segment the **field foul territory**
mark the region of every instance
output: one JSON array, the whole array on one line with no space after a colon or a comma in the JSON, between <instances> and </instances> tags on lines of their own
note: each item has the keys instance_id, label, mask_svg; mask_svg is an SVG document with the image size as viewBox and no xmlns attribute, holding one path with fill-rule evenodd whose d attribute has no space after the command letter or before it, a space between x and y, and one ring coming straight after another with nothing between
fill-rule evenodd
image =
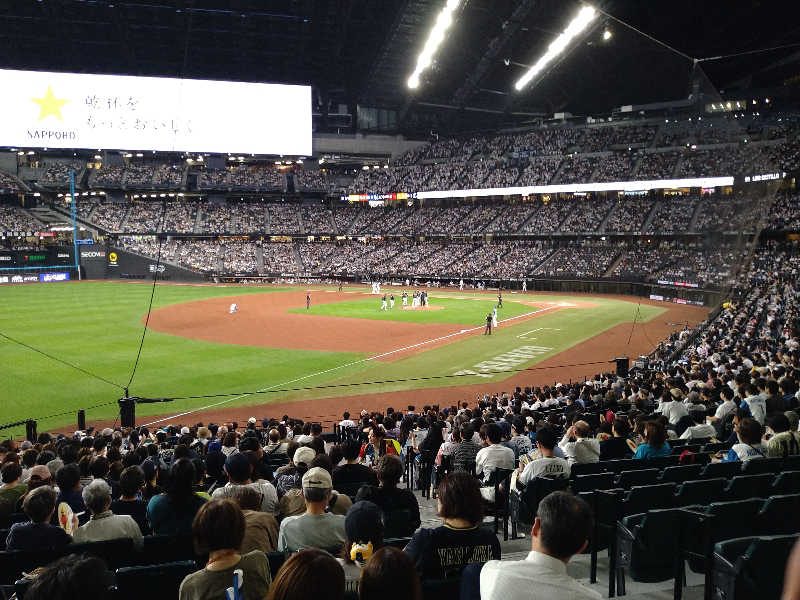
<instances>
[{"instance_id":1,"label":"field foul territory","mask_svg":"<svg viewBox=\"0 0 800 600\"><path fill-rule=\"evenodd\" d=\"M462 370L458 371L453 375L472 375L485 378L490 378L500 371L506 371L529 361L553 350L551 347L525 345L511 351L504 353L489 360L481 362L473 366L472 370Z\"/></svg>"}]
</instances>

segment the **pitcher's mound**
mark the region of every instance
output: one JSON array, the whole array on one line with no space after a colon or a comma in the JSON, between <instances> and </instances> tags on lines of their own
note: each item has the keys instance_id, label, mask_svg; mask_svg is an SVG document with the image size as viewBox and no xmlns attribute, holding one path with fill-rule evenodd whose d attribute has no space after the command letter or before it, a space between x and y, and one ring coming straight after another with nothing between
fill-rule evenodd
<instances>
[{"instance_id":1,"label":"pitcher's mound","mask_svg":"<svg viewBox=\"0 0 800 600\"><path fill-rule=\"evenodd\" d=\"M438 310L443 310L444 308L443 306L433 305L435 306L428 305L430 306L419 306L415 307L409 306L401 306L401 310L417 311Z\"/></svg>"}]
</instances>

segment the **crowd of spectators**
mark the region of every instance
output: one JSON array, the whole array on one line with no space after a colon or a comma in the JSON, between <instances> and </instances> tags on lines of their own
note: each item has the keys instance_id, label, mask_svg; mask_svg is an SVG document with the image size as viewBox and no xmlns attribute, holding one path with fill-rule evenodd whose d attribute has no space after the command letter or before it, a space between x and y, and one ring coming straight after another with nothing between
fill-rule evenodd
<instances>
[{"instance_id":1,"label":"crowd of spectators","mask_svg":"<svg viewBox=\"0 0 800 600\"><path fill-rule=\"evenodd\" d=\"M269 230L274 234L300 234L300 227L298 219L298 205L293 205L271 203L267 205L267 215L269 226Z\"/></svg>"},{"instance_id":2,"label":"crowd of spectators","mask_svg":"<svg viewBox=\"0 0 800 600\"><path fill-rule=\"evenodd\" d=\"M129 210L131 210L131 205L127 203L113 202L98 202L91 211L88 216L92 223L107 231L120 231L124 219ZM83 202L79 203L78 213L80 208Z\"/></svg>"},{"instance_id":3,"label":"crowd of spectators","mask_svg":"<svg viewBox=\"0 0 800 600\"><path fill-rule=\"evenodd\" d=\"M91 182L95 187L99 186L116 187L121 187L123 183L123 178L125 171L125 165L105 165L95 172Z\"/></svg>"},{"instance_id":4,"label":"crowd of spectators","mask_svg":"<svg viewBox=\"0 0 800 600\"><path fill-rule=\"evenodd\" d=\"M239 240L225 240L220 242L219 250L222 261L223 269L224 273L253 274L259 272L256 246L255 242Z\"/></svg>"},{"instance_id":5,"label":"crowd of spectators","mask_svg":"<svg viewBox=\"0 0 800 600\"><path fill-rule=\"evenodd\" d=\"M773 230L800 230L800 194L787 192L781 192L776 195L772 202L772 205L768 215L767 228Z\"/></svg>"},{"instance_id":6,"label":"crowd of spectators","mask_svg":"<svg viewBox=\"0 0 800 600\"><path fill-rule=\"evenodd\" d=\"M574 203L570 201L556 199L541 203L533 202L537 208L531 218L523 224L520 233L528 233L537 234L555 232L560 231L560 226L575 207Z\"/></svg>"},{"instance_id":7,"label":"crowd of spectators","mask_svg":"<svg viewBox=\"0 0 800 600\"><path fill-rule=\"evenodd\" d=\"M265 165L243 165L234 166L230 171L230 176L229 180L231 187L236 188L266 190L284 190L286 186L286 177L284 173L271 166Z\"/></svg>"},{"instance_id":8,"label":"crowd of spectators","mask_svg":"<svg viewBox=\"0 0 800 600\"><path fill-rule=\"evenodd\" d=\"M46 162L43 166L44 170L41 177L40 182L46 185L64 185L69 183L71 170L75 169L75 181L79 183L82 170L85 165L82 161L71 161L67 162ZM0 173L0 178L3 176Z\"/></svg>"},{"instance_id":9,"label":"crowd of spectators","mask_svg":"<svg viewBox=\"0 0 800 600\"><path fill-rule=\"evenodd\" d=\"M653 201L646 196L625 196L617 200L607 221L605 227L605 231L614 232L636 232L641 231L646 219L653 207Z\"/></svg>"},{"instance_id":10,"label":"crowd of spectators","mask_svg":"<svg viewBox=\"0 0 800 600\"><path fill-rule=\"evenodd\" d=\"M552 258L536 269L535 274L555 278L586 278L595 279L604 277L606 273L616 258L620 256L623 250L620 246L608 243L601 243L586 241L572 243L566 247L560 248Z\"/></svg>"},{"instance_id":11,"label":"crowd of spectators","mask_svg":"<svg viewBox=\"0 0 800 600\"><path fill-rule=\"evenodd\" d=\"M762 196L751 197L747 196L724 196L718 197L710 196L700 203L694 229L699 232L716 231L755 233L762 216L769 210L769 199ZM769 214L775 214L771 210Z\"/></svg>"},{"instance_id":12,"label":"crowd of spectators","mask_svg":"<svg viewBox=\"0 0 800 600\"><path fill-rule=\"evenodd\" d=\"M174 232L189 233L194 231L197 213L198 203L193 201L175 201L171 200L167 201L165 217L164 231Z\"/></svg>"},{"instance_id":13,"label":"crowd of spectators","mask_svg":"<svg viewBox=\"0 0 800 600\"><path fill-rule=\"evenodd\" d=\"M563 231L586 232L593 232L597 230L616 202L611 198L603 199L593 197L574 201L576 207L569 215L562 225Z\"/></svg>"},{"instance_id":14,"label":"crowd of spectators","mask_svg":"<svg viewBox=\"0 0 800 600\"><path fill-rule=\"evenodd\" d=\"M521 173L516 185L521 186L547 185L555 174L562 160L561 156L555 157L539 157L531 158Z\"/></svg>"},{"instance_id":15,"label":"crowd of spectators","mask_svg":"<svg viewBox=\"0 0 800 600\"><path fill-rule=\"evenodd\" d=\"M318 170L296 169L293 174L295 185L295 189L299 191L322 191L327 190L330 186L326 172L322 170Z\"/></svg>"},{"instance_id":16,"label":"crowd of spectators","mask_svg":"<svg viewBox=\"0 0 800 600\"><path fill-rule=\"evenodd\" d=\"M171 188L179 187L183 182L184 169L182 165L161 163L157 165L154 171L153 179L153 183L158 186L163 186Z\"/></svg>"},{"instance_id":17,"label":"crowd of spectators","mask_svg":"<svg viewBox=\"0 0 800 600\"><path fill-rule=\"evenodd\" d=\"M202 201L197 203L197 207L200 212L198 227L198 233L235 233L234 224L232 217L232 205L224 201L220 202Z\"/></svg>"},{"instance_id":18,"label":"crowd of spectators","mask_svg":"<svg viewBox=\"0 0 800 600\"><path fill-rule=\"evenodd\" d=\"M634 178L638 180L653 180L672 179L681 156L682 152L674 151L646 153L642 155Z\"/></svg>"},{"instance_id":19,"label":"crowd of spectators","mask_svg":"<svg viewBox=\"0 0 800 600\"><path fill-rule=\"evenodd\" d=\"M242 422L213 423L177 416L161 427L86 429L70 435L41 433L34 441L0 443L0 518L20 517L5 533L7 551L54 549L69 553L69 544L128 538L139 553L147 535L170 536L173 552L184 551L182 541L191 536L194 553L207 556L206 564L184 578L177 593L179 600L222 598L238 572L244 599L345 598L345 589L365 600L390 597L421 600L421 582L457 581L462 590L485 600L529 597L533 588L545 598L598 598L600 594L578 583L567 572L567 562L588 547L595 516L586 501L569 491L554 492L541 499L531 531L531 552L521 561L510 560L494 531L480 526L494 496L496 475L511 474L506 484L521 492L537 476L564 479L565 486L576 485L570 473L583 463L632 458L648 468L653 458L675 455L683 443L703 440L683 456L743 466L767 459L799 456L798 410L800 406L797 272L800 262L797 244L768 243L760 247L722 310L693 328L679 327L656 347L650 369L636 368L627 375L600 372L583 381L512 388L509 392L495 390L450 406L430 405L341 415L336 435L325 434L319 419L269 415ZM76 589L75 598L96 595L113 580L102 560L72 555L33 573L27 596L59 598ZM570 256L565 272L597 272L603 255L616 248L583 246L559 249ZM419 491L436 493L438 523L423 523ZM74 516L72 534L67 534L55 514L60 501L68 504ZM271 570L268 553L291 554L279 570ZM389 538L404 538L402 550L384 544ZM782 521L796 523L796 515L785 512ZM707 441L716 444L711 454L702 449ZM724 535L725 525L719 518L716 530Z\"/></svg>"},{"instance_id":20,"label":"crowd of spectators","mask_svg":"<svg viewBox=\"0 0 800 600\"><path fill-rule=\"evenodd\" d=\"M679 232L684 232L688 230L695 210L700 199L696 195L682 196L675 195L673 196L666 196L661 200L656 202L654 209L654 213L646 232L651 233L660 232L664 233Z\"/></svg>"},{"instance_id":21,"label":"crowd of spectators","mask_svg":"<svg viewBox=\"0 0 800 600\"><path fill-rule=\"evenodd\" d=\"M161 221L164 214L163 204L160 202L154 202L141 201L134 202L127 213L124 223L121 224L120 229L126 232L135 233L160 233L162 225Z\"/></svg>"},{"instance_id":22,"label":"crowd of spectators","mask_svg":"<svg viewBox=\"0 0 800 600\"><path fill-rule=\"evenodd\" d=\"M17 232L36 232L41 230L43 224L37 219L21 208L15 206L0 204L0 232L12 231Z\"/></svg>"},{"instance_id":23,"label":"crowd of spectators","mask_svg":"<svg viewBox=\"0 0 800 600\"><path fill-rule=\"evenodd\" d=\"M316 205L304 204L301 209L301 214L304 230L306 234L319 233L329 234L334 231L332 217L332 211L324 206L320 205Z\"/></svg>"},{"instance_id":24,"label":"crowd of spectators","mask_svg":"<svg viewBox=\"0 0 800 600\"><path fill-rule=\"evenodd\" d=\"M209 188L217 188L228 187L230 181L229 172L226 168L216 169L210 169L204 168L199 171L198 180L198 189Z\"/></svg>"},{"instance_id":25,"label":"crowd of spectators","mask_svg":"<svg viewBox=\"0 0 800 600\"><path fill-rule=\"evenodd\" d=\"M125 236L116 238L116 243L123 249L154 259L159 256L159 247L162 262L170 263L196 270L205 273L219 272L219 243L213 240L199 239L190 240L174 239L159 242L158 238L151 236Z\"/></svg>"},{"instance_id":26,"label":"crowd of spectators","mask_svg":"<svg viewBox=\"0 0 800 600\"><path fill-rule=\"evenodd\" d=\"M241 202L234 205L233 210L237 222L236 231L250 233L264 231L266 227L266 209L264 204L259 202Z\"/></svg>"}]
</instances>

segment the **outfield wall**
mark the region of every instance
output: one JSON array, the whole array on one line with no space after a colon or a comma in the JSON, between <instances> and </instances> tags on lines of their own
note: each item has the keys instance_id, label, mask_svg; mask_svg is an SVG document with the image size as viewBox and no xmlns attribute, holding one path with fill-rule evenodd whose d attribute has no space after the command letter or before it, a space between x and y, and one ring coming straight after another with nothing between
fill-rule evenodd
<instances>
[{"instance_id":1,"label":"outfield wall","mask_svg":"<svg viewBox=\"0 0 800 600\"><path fill-rule=\"evenodd\" d=\"M200 273L168 263L158 263L155 259L143 256L121 249L109 246L102 263L105 265L103 278L107 279L132 280L152 280L155 274L158 273L158 279L166 281L204 281L205 277Z\"/></svg>"}]
</instances>

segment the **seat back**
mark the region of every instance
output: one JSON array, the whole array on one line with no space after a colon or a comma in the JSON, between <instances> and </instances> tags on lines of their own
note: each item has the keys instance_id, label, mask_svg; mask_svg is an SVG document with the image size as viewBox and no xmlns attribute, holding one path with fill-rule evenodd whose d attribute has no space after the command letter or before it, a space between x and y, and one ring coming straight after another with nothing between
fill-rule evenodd
<instances>
[{"instance_id":1,"label":"seat back","mask_svg":"<svg viewBox=\"0 0 800 600\"><path fill-rule=\"evenodd\" d=\"M766 473L776 474L781 471L783 464L783 458L757 458L752 460L743 461L742 468L742 475L752 475Z\"/></svg>"},{"instance_id":2,"label":"seat back","mask_svg":"<svg viewBox=\"0 0 800 600\"><path fill-rule=\"evenodd\" d=\"M763 504L762 500L755 498L743 500L719 502L713 502L707 506L705 510L706 514L713 515L717 518L712 521L712 539L716 540L753 535L756 531L755 519Z\"/></svg>"},{"instance_id":3,"label":"seat back","mask_svg":"<svg viewBox=\"0 0 800 600\"><path fill-rule=\"evenodd\" d=\"M606 466L608 463L614 461L601 461L596 463L578 463L571 465L570 473L572 478L583 475L602 473L608 470Z\"/></svg>"},{"instance_id":4,"label":"seat back","mask_svg":"<svg viewBox=\"0 0 800 600\"><path fill-rule=\"evenodd\" d=\"M770 491L771 495L793 494L800 493L800 470L795 471L785 471L777 475L772 484ZM0 531L0 537L3 535Z\"/></svg>"},{"instance_id":5,"label":"seat back","mask_svg":"<svg viewBox=\"0 0 800 600\"><path fill-rule=\"evenodd\" d=\"M423 578L421 584L422 596L423 600L459 600L461 581L461 577L452 577L445 579L439 579Z\"/></svg>"},{"instance_id":6,"label":"seat back","mask_svg":"<svg viewBox=\"0 0 800 600\"><path fill-rule=\"evenodd\" d=\"M598 489L603 490L614 487L615 475L613 472L605 472L595 474L579 475L572 480L571 487L573 493L588 492Z\"/></svg>"},{"instance_id":7,"label":"seat back","mask_svg":"<svg viewBox=\"0 0 800 600\"><path fill-rule=\"evenodd\" d=\"M649 510L659 508L669 508L673 506L673 497L675 486L672 482L652 485L632 487L621 504L621 514L624 515L647 512Z\"/></svg>"},{"instance_id":8,"label":"seat back","mask_svg":"<svg viewBox=\"0 0 800 600\"><path fill-rule=\"evenodd\" d=\"M618 459L605 461L605 470L609 470L618 474L624 471L627 471L641 469L649 467L649 461L645 461L631 458L632 459Z\"/></svg>"},{"instance_id":9,"label":"seat back","mask_svg":"<svg viewBox=\"0 0 800 600\"><path fill-rule=\"evenodd\" d=\"M633 486L639 486L648 485L656 483L659 473L659 469L655 468L644 469L628 471L624 471L620 473L615 483L617 487L628 489Z\"/></svg>"},{"instance_id":10,"label":"seat back","mask_svg":"<svg viewBox=\"0 0 800 600\"><path fill-rule=\"evenodd\" d=\"M414 530L413 524L416 519L416 515L412 514L412 511L408 509L400 509L386 512L383 513L384 535L388 538L405 537L413 534Z\"/></svg>"},{"instance_id":11,"label":"seat back","mask_svg":"<svg viewBox=\"0 0 800 600\"><path fill-rule=\"evenodd\" d=\"M702 465L694 464L695 465L669 466L665 468L661 475L660 482L666 482L681 483L689 480L698 479L702 470Z\"/></svg>"},{"instance_id":12,"label":"seat back","mask_svg":"<svg viewBox=\"0 0 800 600\"><path fill-rule=\"evenodd\" d=\"M10 529L0 529L0 551L5 550L6 548L6 542Z\"/></svg>"},{"instance_id":13,"label":"seat back","mask_svg":"<svg viewBox=\"0 0 800 600\"><path fill-rule=\"evenodd\" d=\"M756 518L758 533L773 535L799 533L800 529L800 494L770 496L764 503Z\"/></svg>"},{"instance_id":14,"label":"seat back","mask_svg":"<svg viewBox=\"0 0 800 600\"><path fill-rule=\"evenodd\" d=\"M356 496L359 490L364 486L370 483L366 481L361 481L357 482L338 483L336 487L336 491L340 493L348 496L353 501L355 501Z\"/></svg>"},{"instance_id":15,"label":"seat back","mask_svg":"<svg viewBox=\"0 0 800 600\"><path fill-rule=\"evenodd\" d=\"M118 538L116 539L68 545L64 554L88 554L103 559L110 570L114 570L120 567L131 565L136 559L134 552L133 540L130 538Z\"/></svg>"},{"instance_id":16,"label":"seat back","mask_svg":"<svg viewBox=\"0 0 800 600\"><path fill-rule=\"evenodd\" d=\"M286 560L288 555L282 551L275 551L267 553L267 558L269 563L270 571L273 581L277 573Z\"/></svg>"},{"instance_id":17,"label":"seat back","mask_svg":"<svg viewBox=\"0 0 800 600\"><path fill-rule=\"evenodd\" d=\"M721 501L725 499L724 493L726 480L722 478L717 478L713 479L706 479L686 481L679 485L675 497L675 503L679 506L684 506L694 504L705 504L715 501Z\"/></svg>"},{"instance_id":18,"label":"seat back","mask_svg":"<svg viewBox=\"0 0 800 600\"><path fill-rule=\"evenodd\" d=\"M705 479L722 477L725 478L730 478L740 473L741 463L737 461L733 461L731 462L708 463L703 469L701 473L701 478Z\"/></svg>"},{"instance_id":19,"label":"seat back","mask_svg":"<svg viewBox=\"0 0 800 600\"><path fill-rule=\"evenodd\" d=\"M191 560L186 560L155 565L125 567L116 570L116 581L117 593L116 597L120 600L138 600L142 594L142 584L146 584L148 598L154 600L174 600L178 595L178 591L181 583L186 576L197 570L195 562Z\"/></svg>"},{"instance_id":20,"label":"seat back","mask_svg":"<svg viewBox=\"0 0 800 600\"><path fill-rule=\"evenodd\" d=\"M783 467L784 471L795 470L800 470L800 455L790 455L783 458Z\"/></svg>"},{"instance_id":21,"label":"seat back","mask_svg":"<svg viewBox=\"0 0 800 600\"><path fill-rule=\"evenodd\" d=\"M32 572L35 568L44 566L56 560L66 553L62 550L39 550L30 552L24 551L20 551L8 552L4 551L0 552L0 585L12 585L21 577L23 572Z\"/></svg>"},{"instance_id":22,"label":"seat back","mask_svg":"<svg viewBox=\"0 0 800 600\"><path fill-rule=\"evenodd\" d=\"M756 497L763 498L767 497L774 477L772 473L764 473L756 475L740 475L732 478L725 492L731 500L752 498Z\"/></svg>"},{"instance_id":23,"label":"seat back","mask_svg":"<svg viewBox=\"0 0 800 600\"><path fill-rule=\"evenodd\" d=\"M519 514L515 515L518 523L524 526L528 526L532 525L538 510L538 506L542 499L553 492L567 489L569 482L568 478L554 478L536 477L529 481L521 495L521 501L519 509Z\"/></svg>"},{"instance_id":24,"label":"seat back","mask_svg":"<svg viewBox=\"0 0 800 600\"><path fill-rule=\"evenodd\" d=\"M152 535L144 537L143 553L147 558L148 563L153 564L167 563L176 561L193 560L196 558L194 550L192 534L178 536L162 535Z\"/></svg>"},{"instance_id":25,"label":"seat back","mask_svg":"<svg viewBox=\"0 0 800 600\"><path fill-rule=\"evenodd\" d=\"M786 559L800 535L788 535L786 536L772 536L757 538L753 540L742 557L740 573L741 579L737 578L736 597L759 598L779 598L782 593ZM743 588L740 596L740 580Z\"/></svg>"}]
</instances>

